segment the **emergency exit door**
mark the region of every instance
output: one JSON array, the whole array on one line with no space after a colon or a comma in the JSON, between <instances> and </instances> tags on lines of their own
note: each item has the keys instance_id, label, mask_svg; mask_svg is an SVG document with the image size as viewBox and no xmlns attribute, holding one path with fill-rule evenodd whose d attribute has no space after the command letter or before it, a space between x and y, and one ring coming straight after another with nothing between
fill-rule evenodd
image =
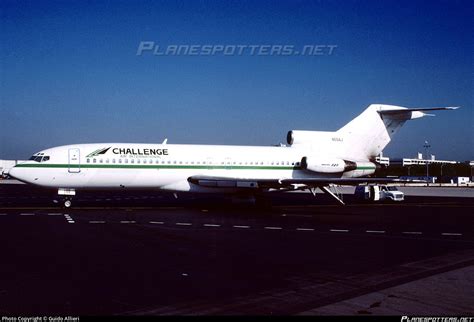
<instances>
[{"instance_id":1,"label":"emergency exit door","mask_svg":"<svg viewBox=\"0 0 474 322\"><path fill-rule=\"evenodd\" d=\"M81 171L80 168L80 150L76 148L72 148L68 150L68 171L71 173L78 173Z\"/></svg>"}]
</instances>

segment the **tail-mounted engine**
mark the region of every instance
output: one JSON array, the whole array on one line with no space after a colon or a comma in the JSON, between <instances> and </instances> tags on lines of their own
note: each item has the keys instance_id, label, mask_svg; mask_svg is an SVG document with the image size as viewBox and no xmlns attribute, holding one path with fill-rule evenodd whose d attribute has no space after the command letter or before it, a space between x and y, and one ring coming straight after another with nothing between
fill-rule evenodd
<instances>
[{"instance_id":1,"label":"tail-mounted engine","mask_svg":"<svg viewBox=\"0 0 474 322\"><path fill-rule=\"evenodd\" d=\"M301 161L301 165L302 169L319 173L325 173L329 174L334 173L346 173L345 176L348 175L348 177L366 175L373 174L376 169L376 164L372 162L355 162L342 159L338 158L329 158L307 157L303 157Z\"/></svg>"}]
</instances>

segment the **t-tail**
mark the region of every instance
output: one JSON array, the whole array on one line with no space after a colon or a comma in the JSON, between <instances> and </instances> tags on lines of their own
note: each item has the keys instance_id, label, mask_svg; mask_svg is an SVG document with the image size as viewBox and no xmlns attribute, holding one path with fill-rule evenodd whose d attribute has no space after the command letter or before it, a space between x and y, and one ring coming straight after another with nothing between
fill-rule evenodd
<instances>
[{"instance_id":1,"label":"t-tail","mask_svg":"<svg viewBox=\"0 0 474 322\"><path fill-rule=\"evenodd\" d=\"M336 132L306 131L290 131L288 134L288 143L292 145L305 145L310 146L313 151L329 151L333 156L343 158L347 160L373 160L383 150L393 137L406 121L432 115L425 112L440 110L453 110L459 107L408 108L399 106L376 104L372 104L359 115Z\"/></svg>"}]
</instances>

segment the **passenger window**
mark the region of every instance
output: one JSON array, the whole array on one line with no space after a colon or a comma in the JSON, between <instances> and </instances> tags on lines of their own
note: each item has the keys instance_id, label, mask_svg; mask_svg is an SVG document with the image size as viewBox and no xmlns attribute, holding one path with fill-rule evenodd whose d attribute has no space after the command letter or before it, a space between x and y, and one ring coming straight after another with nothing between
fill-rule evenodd
<instances>
[{"instance_id":1,"label":"passenger window","mask_svg":"<svg viewBox=\"0 0 474 322\"><path fill-rule=\"evenodd\" d=\"M134 159L130 159L132 160L129 162L133 164L134 163Z\"/></svg>"},{"instance_id":2,"label":"passenger window","mask_svg":"<svg viewBox=\"0 0 474 322\"><path fill-rule=\"evenodd\" d=\"M128 159L124 159L124 163L128 163Z\"/></svg>"},{"instance_id":3,"label":"passenger window","mask_svg":"<svg viewBox=\"0 0 474 322\"><path fill-rule=\"evenodd\" d=\"M99 163L103 163L103 159L99 159Z\"/></svg>"},{"instance_id":4,"label":"passenger window","mask_svg":"<svg viewBox=\"0 0 474 322\"><path fill-rule=\"evenodd\" d=\"M144 158L143 163L146 164L147 162L146 158L145 160Z\"/></svg>"},{"instance_id":5,"label":"passenger window","mask_svg":"<svg viewBox=\"0 0 474 322\"><path fill-rule=\"evenodd\" d=\"M108 164L110 160L108 159L107 158L105 162Z\"/></svg>"},{"instance_id":6,"label":"passenger window","mask_svg":"<svg viewBox=\"0 0 474 322\"><path fill-rule=\"evenodd\" d=\"M98 162L97 161L94 157L93 162L94 163Z\"/></svg>"},{"instance_id":7,"label":"passenger window","mask_svg":"<svg viewBox=\"0 0 474 322\"><path fill-rule=\"evenodd\" d=\"M122 163L122 159L118 159L118 163L122 164L120 163Z\"/></svg>"}]
</instances>

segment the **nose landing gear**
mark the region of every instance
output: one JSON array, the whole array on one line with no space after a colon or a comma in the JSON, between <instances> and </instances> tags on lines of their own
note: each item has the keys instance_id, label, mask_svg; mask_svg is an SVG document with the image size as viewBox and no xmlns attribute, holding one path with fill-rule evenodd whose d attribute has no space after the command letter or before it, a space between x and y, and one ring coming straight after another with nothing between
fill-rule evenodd
<instances>
[{"instance_id":1,"label":"nose landing gear","mask_svg":"<svg viewBox=\"0 0 474 322\"><path fill-rule=\"evenodd\" d=\"M70 208L72 205L72 200L69 198L65 198L64 203L63 203L65 208Z\"/></svg>"},{"instance_id":2,"label":"nose landing gear","mask_svg":"<svg viewBox=\"0 0 474 322\"><path fill-rule=\"evenodd\" d=\"M66 208L70 208L72 205L72 198L75 194L75 190L73 189L69 189L61 188L59 189L58 190L58 195L63 196L64 196L63 201L63 206Z\"/></svg>"}]
</instances>

